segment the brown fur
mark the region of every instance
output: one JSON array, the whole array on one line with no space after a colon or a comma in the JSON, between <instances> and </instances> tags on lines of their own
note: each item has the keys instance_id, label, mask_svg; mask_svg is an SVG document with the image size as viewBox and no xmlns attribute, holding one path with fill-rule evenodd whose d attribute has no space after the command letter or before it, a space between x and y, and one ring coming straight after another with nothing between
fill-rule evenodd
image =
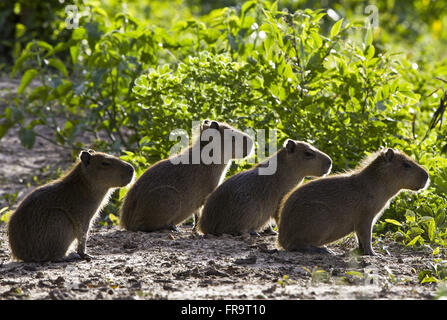
<instances>
[{"instance_id":1,"label":"brown fur","mask_svg":"<svg viewBox=\"0 0 447 320\"><path fill-rule=\"evenodd\" d=\"M350 233L355 232L359 241L360 250L367 255L375 255L370 242L373 225L389 202L400 190L405 189L416 191L425 187L428 183L428 173L420 166L403 153L389 149L375 153L364 162L354 171L343 174L335 175L315 180L298 187L285 196L281 205L278 244L286 250L299 250L314 249L342 238Z\"/></svg>"},{"instance_id":2,"label":"brown fur","mask_svg":"<svg viewBox=\"0 0 447 320\"><path fill-rule=\"evenodd\" d=\"M128 163L110 155L89 150L81 152L80 159L69 172L59 179L37 188L25 197L11 217L8 226L8 233L11 255L14 260L31 261L53 261L63 259L68 249L75 239L78 243L77 252L81 257L88 260L90 258L85 252L85 248L89 227L93 218L107 202L111 188L122 187L128 184L132 180L134 173L133 167Z\"/></svg>"},{"instance_id":3,"label":"brown fur","mask_svg":"<svg viewBox=\"0 0 447 320\"><path fill-rule=\"evenodd\" d=\"M243 157L247 155L253 147L253 141L249 136L224 123L211 122L205 119L198 140L180 154L170 159L163 160L153 165L142 175L128 192L121 209L121 226L127 230L148 232L168 228L175 230L175 225L179 224L199 210L210 193L220 184L235 153L234 144L231 144L233 148L232 154L225 158L223 151L220 164L204 164L200 158L200 163L195 164L191 163L193 148L199 144L201 151L209 142L199 139L206 129L213 130L212 123L219 129L223 149L224 130L231 130L232 135L242 138L244 144ZM186 155L190 160L189 164L182 163L176 164L170 162Z\"/></svg>"},{"instance_id":4,"label":"brown fur","mask_svg":"<svg viewBox=\"0 0 447 320\"><path fill-rule=\"evenodd\" d=\"M280 201L285 194L302 181L305 176L319 176L329 173L332 163L328 156L304 142L289 140L281 149L269 158L246 171L237 174L228 179L213 192L205 204L199 223L199 230L203 233L220 234L224 233L235 234L260 231L264 230L267 224L277 213ZM259 175L259 168L267 166L272 159L277 159L277 164L275 173L271 175Z\"/></svg>"}]
</instances>

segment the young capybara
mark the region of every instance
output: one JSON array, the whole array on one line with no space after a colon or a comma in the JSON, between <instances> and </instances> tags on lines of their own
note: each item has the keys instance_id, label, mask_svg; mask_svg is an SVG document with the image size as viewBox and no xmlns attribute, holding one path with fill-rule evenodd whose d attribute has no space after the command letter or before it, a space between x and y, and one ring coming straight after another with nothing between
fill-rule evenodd
<instances>
[{"instance_id":1,"label":"young capybara","mask_svg":"<svg viewBox=\"0 0 447 320\"><path fill-rule=\"evenodd\" d=\"M429 175L424 169L402 152L391 149L385 149L375 153L368 158L356 169L351 172L326 177L315 180L298 187L285 196L281 205L278 244L286 250L297 250L323 252L329 252L323 246L354 232L359 242L359 249L366 255L374 255L371 240L372 229L375 222L379 217L391 199L403 189L417 191L425 188L429 182Z\"/></svg>"},{"instance_id":2,"label":"young capybara","mask_svg":"<svg viewBox=\"0 0 447 320\"><path fill-rule=\"evenodd\" d=\"M332 165L330 157L305 142L291 140L287 140L283 147L272 156L248 170L239 173L231 177L219 186L209 197L203 209L199 224L199 230L205 234L209 233L218 235L223 233L234 234L250 233L256 235L258 231L264 230L272 218L276 217L280 202L283 196L307 176L321 176L329 173ZM276 162L276 170L273 174L265 175L259 172L260 168L267 167L272 160Z\"/></svg>"},{"instance_id":3,"label":"young capybara","mask_svg":"<svg viewBox=\"0 0 447 320\"><path fill-rule=\"evenodd\" d=\"M115 157L107 154L90 150L81 152L79 156L80 159L69 172L59 179L39 187L26 196L12 215L8 224L8 231L9 243L12 259L28 262L59 261L63 260L72 243L77 239L77 252L81 258L87 260L92 259L85 250L89 227L95 216L107 202L113 188L123 187L130 183L134 175L134 169L130 164Z\"/></svg>"},{"instance_id":4,"label":"young capybara","mask_svg":"<svg viewBox=\"0 0 447 320\"><path fill-rule=\"evenodd\" d=\"M250 137L227 124L214 121L205 120L202 124L199 137L185 150L179 154L168 159L162 160L147 169L128 192L125 198L120 215L121 226L126 230L149 232L164 229L177 231L176 226L196 212L202 207L209 194L221 183L230 164L232 159L246 157L251 151L253 147L253 141ZM212 162L204 161L202 151L210 149L210 144L219 141L219 150L210 150L219 159ZM204 138L210 134L216 135L216 141Z\"/></svg>"}]
</instances>

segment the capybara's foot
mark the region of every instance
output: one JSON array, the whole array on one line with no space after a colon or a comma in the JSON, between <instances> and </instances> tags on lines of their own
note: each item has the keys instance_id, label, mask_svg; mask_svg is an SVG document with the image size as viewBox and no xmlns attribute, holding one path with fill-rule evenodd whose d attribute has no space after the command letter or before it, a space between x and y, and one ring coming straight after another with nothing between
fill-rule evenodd
<instances>
[{"instance_id":1,"label":"capybara's foot","mask_svg":"<svg viewBox=\"0 0 447 320\"><path fill-rule=\"evenodd\" d=\"M333 252L325 247L307 246L309 247L301 248L297 249L296 251L308 254L328 254L332 255L333 253Z\"/></svg>"},{"instance_id":2,"label":"capybara's foot","mask_svg":"<svg viewBox=\"0 0 447 320\"><path fill-rule=\"evenodd\" d=\"M86 253L78 253L82 260L84 260L88 262L92 260L93 258L92 256Z\"/></svg>"},{"instance_id":3,"label":"capybara's foot","mask_svg":"<svg viewBox=\"0 0 447 320\"><path fill-rule=\"evenodd\" d=\"M377 255L373 249L372 248L368 250L363 250L359 252L362 252L363 255L368 256L375 256Z\"/></svg>"},{"instance_id":4,"label":"capybara's foot","mask_svg":"<svg viewBox=\"0 0 447 320\"><path fill-rule=\"evenodd\" d=\"M262 233L262 235L277 235L278 233L278 232L274 230L272 226L269 226L269 227L265 229Z\"/></svg>"},{"instance_id":5,"label":"capybara's foot","mask_svg":"<svg viewBox=\"0 0 447 320\"><path fill-rule=\"evenodd\" d=\"M76 252L71 252L66 256L51 261L57 263L71 262L80 261L78 260L83 260L81 256Z\"/></svg>"},{"instance_id":6,"label":"capybara's foot","mask_svg":"<svg viewBox=\"0 0 447 320\"><path fill-rule=\"evenodd\" d=\"M168 230L176 232L180 232L179 231L178 229L175 225L172 224L168 225Z\"/></svg>"},{"instance_id":7,"label":"capybara's foot","mask_svg":"<svg viewBox=\"0 0 447 320\"><path fill-rule=\"evenodd\" d=\"M253 230L251 231L249 231L249 233L251 236L260 237L260 234L257 232Z\"/></svg>"}]
</instances>

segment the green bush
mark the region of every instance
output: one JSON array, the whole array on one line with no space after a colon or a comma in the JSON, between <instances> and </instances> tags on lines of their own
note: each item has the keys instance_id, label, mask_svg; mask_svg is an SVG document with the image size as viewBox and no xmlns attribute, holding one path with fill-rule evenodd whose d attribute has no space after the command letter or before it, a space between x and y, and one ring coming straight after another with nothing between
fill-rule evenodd
<instances>
[{"instance_id":1,"label":"green bush","mask_svg":"<svg viewBox=\"0 0 447 320\"><path fill-rule=\"evenodd\" d=\"M238 6L217 9L199 18L186 17L169 27L151 24L120 13L111 18L106 11L93 6L90 16L83 17L67 39L56 44L36 39L26 45L12 71L13 76L22 75L18 96L13 104L6 108L0 125L0 138L11 126L20 125L19 138L24 146L32 148L36 135L35 127L41 125L52 128L55 136L43 138L76 151L84 146L80 133L89 132L98 138L90 147L116 153L125 153L124 159L137 163L139 172L148 165L167 156L174 142L168 139L174 129L191 130L191 121L209 118L226 121L241 129L277 129L280 142L287 137L308 141L333 157L335 172L353 168L364 157L382 147L395 147L406 152L429 169L432 183L429 189L418 195L404 193L393 202L376 228L379 233L391 231L400 235L400 240L412 246L426 241L446 246L445 218L447 181L446 144L446 128L439 125L445 106L439 103L444 93L441 78L447 75L446 59L432 63L419 54L415 59L386 50L382 44L386 37L381 33L377 44L376 32L361 19L331 21L323 10L278 10L277 5L266 1L247 1ZM247 166L233 167L232 173Z\"/></svg>"}]
</instances>

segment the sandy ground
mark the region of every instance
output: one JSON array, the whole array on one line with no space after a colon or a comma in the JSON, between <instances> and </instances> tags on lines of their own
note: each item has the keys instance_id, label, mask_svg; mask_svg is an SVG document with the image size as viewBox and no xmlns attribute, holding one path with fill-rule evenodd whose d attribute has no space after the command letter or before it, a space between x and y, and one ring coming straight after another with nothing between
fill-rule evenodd
<instances>
[{"instance_id":1,"label":"sandy ground","mask_svg":"<svg viewBox=\"0 0 447 320\"><path fill-rule=\"evenodd\" d=\"M5 224L0 223L0 299L433 299L438 288L437 284L419 284L418 277L420 271L428 268L432 259L431 250L414 251L385 238L375 238L374 247L379 256L370 257L356 256L353 251L356 246L355 238L349 237L329 247L334 255L292 253L276 250L276 236L255 237L247 235L240 236L204 237L193 234L190 226L181 226L178 233L157 232L148 234L140 232L125 232L116 227L105 227L97 224L92 228L86 250L95 257L91 262L82 261L55 263L19 263L10 261ZM53 176L58 168L64 172L71 164L69 152L37 138L35 147L31 150L22 148L17 137L18 128L12 128L0 142L0 209L8 204L4 196L17 192L17 200L21 199L38 184ZM7 91L18 84L0 82L0 93ZM446 259L446 253L442 251L439 258Z\"/></svg>"},{"instance_id":2,"label":"sandy ground","mask_svg":"<svg viewBox=\"0 0 447 320\"><path fill-rule=\"evenodd\" d=\"M88 242L88 252L95 257L91 262L82 261L55 263L27 263L9 262L5 229L3 225L0 230L0 298L5 299L429 299L433 297L436 287L431 284L418 285L418 271L428 267L425 253L406 250L398 245L387 245L390 256L383 252L374 257L359 257L352 253L354 240L349 238L331 248L335 255L306 254L277 251L274 245L276 236L253 237L248 235L244 236L201 237L193 234L190 227L183 225L178 233L158 233L126 232L114 227L94 227Z\"/></svg>"}]
</instances>

